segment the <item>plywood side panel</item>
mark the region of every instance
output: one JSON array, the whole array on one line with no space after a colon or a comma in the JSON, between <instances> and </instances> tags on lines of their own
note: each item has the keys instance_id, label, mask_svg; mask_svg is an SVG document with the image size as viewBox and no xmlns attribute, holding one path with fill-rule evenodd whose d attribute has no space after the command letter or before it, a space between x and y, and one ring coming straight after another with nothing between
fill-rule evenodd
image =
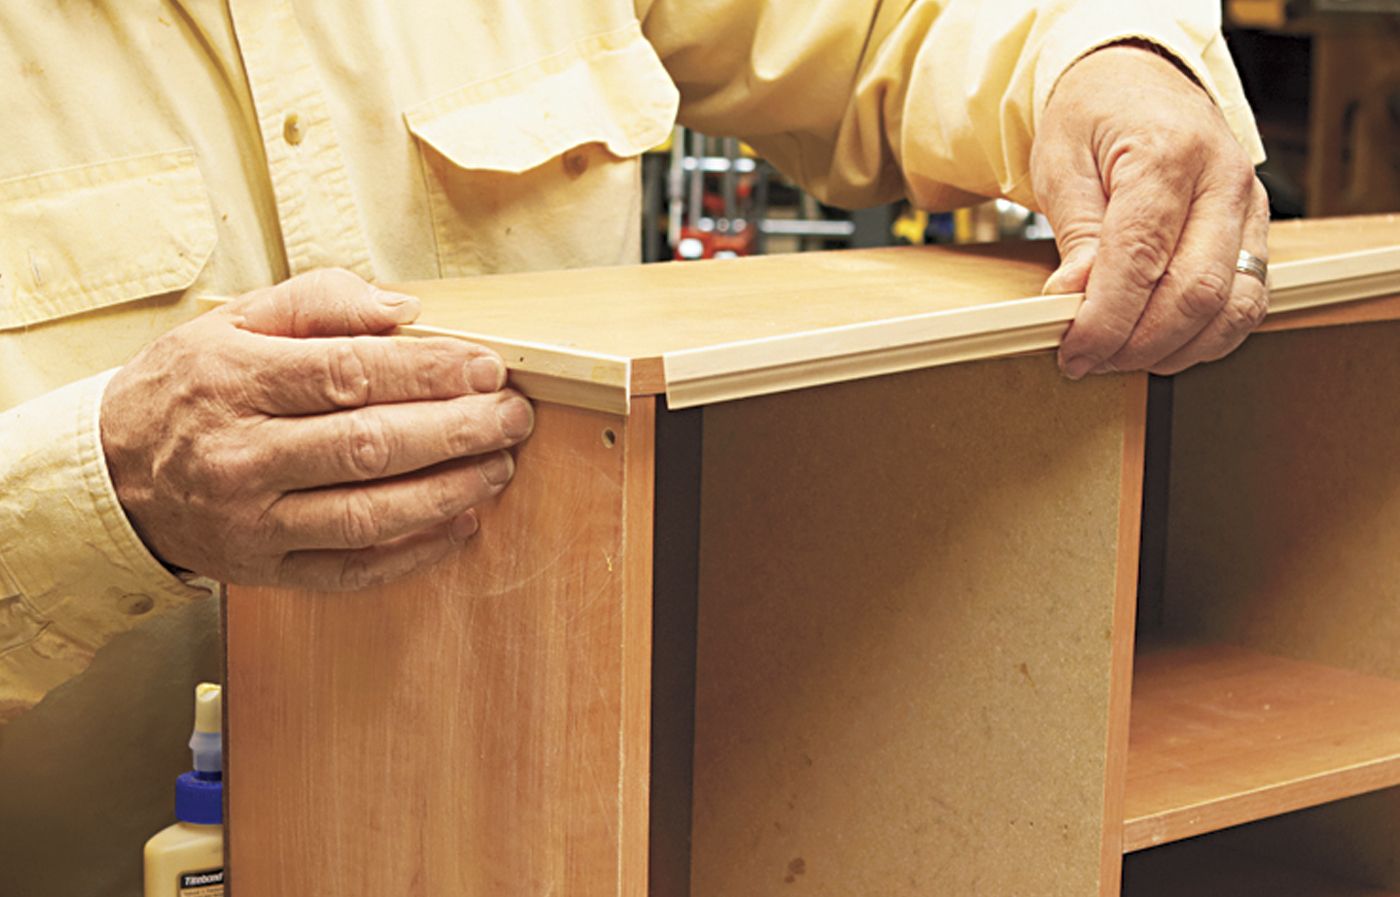
<instances>
[{"instance_id":1,"label":"plywood side panel","mask_svg":"<svg viewBox=\"0 0 1400 897\"><path fill-rule=\"evenodd\" d=\"M1049 358L1023 358L929 370L705 409L692 883L693 897L811 893L902 895L1117 894L1117 856L1107 877L1102 866L1107 836L1116 850L1120 815L1107 827L1111 689L1117 631L1131 635L1132 580L1136 569L1136 534L1123 538L1124 475L1141 482L1142 378L1096 378L1076 385L1063 380Z\"/></svg>"},{"instance_id":2,"label":"plywood side panel","mask_svg":"<svg viewBox=\"0 0 1400 897\"><path fill-rule=\"evenodd\" d=\"M1385 323L1257 336L1231 358L1178 376L1175 388L1169 534L1165 606L1168 627L1181 633L1389 677L1400 677L1400 475L1400 323Z\"/></svg>"},{"instance_id":3,"label":"plywood side panel","mask_svg":"<svg viewBox=\"0 0 1400 897\"><path fill-rule=\"evenodd\" d=\"M548 405L539 407L535 435L520 449L517 478L495 505L483 510L481 532L459 555L415 578L359 594L335 595L235 588L228 603L229 827L233 886L242 897L323 893L346 897L567 894L573 897L639 897L645 891L647 728L650 638L651 403L645 399L629 418Z\"/></svg>"}]
</instances>

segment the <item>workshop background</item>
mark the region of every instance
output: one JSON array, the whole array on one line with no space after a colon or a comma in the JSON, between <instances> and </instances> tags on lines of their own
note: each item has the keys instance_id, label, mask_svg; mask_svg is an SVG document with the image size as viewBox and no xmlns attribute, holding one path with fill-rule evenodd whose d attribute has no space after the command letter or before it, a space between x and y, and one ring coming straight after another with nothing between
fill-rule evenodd
<instances>
[{"instance_id":1,"label":"workshop background","mask_svg":"<svg viewBox=\"0 0 1400 897\"><path fill-rule=\"evenodd\" d=\"M101 650L87 673L52 692L40 705L0 731L0 897L133 897L140 892L140 848L148 837L171 821L171 783L188 765L189 698L195 682L220 678L219 605L212 599L151 621ZM1400 211L1400 4L1396 0L1284 2L1280 0L1234 0L1225 4L1228 37L1270 158L1261 171L1276 218ZM647 262L909 243L966 242L1051 236L1043 217L1003 200L931 216L898 203L850 213L824 206L792 185L738 141L677 130L669 142L648 154L644 166L646 201L641 225ZM106 750L146 751L151 760L142 775L113 782L101 761ZM183 645L185 678L177 682L154 675L172 645ZM78 769L55 760L77 754L80 745L91 761ZM35 870L61 870L63 875L39 876Z\"/></svg>"}]
</instances>

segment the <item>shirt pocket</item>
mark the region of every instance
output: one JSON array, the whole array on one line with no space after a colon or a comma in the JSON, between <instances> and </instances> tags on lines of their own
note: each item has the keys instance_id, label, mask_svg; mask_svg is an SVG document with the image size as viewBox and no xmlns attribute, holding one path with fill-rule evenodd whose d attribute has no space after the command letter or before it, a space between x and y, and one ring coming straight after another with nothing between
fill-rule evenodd
<instances>
[{"instance_id":1,"label":"shirt pocket","mask_svg":"<svg viewBox=\"0 0 1400 897\"><path fill-rule=\"evenodd\" d=\"M680 96L654 51L637 25L583 39L564 51L494 78L468 84L405 111L405 120L421 151L442 276L624 263L637 260L640 236L639 154L665 140L674 124Z\"/></svg>"},{"instance_id":2,"label":"shirt pocket","mask_svg":"<svg viewBox=\"0 0 1400 897\"><path fill-rule=\"evenodd\" d=\"M192 149L180 149L49 171L0 181L0 331L32 325L141 298L184 290L193 283L214 250L216 233L207 193Z\"/></svg>"}]
</instances>

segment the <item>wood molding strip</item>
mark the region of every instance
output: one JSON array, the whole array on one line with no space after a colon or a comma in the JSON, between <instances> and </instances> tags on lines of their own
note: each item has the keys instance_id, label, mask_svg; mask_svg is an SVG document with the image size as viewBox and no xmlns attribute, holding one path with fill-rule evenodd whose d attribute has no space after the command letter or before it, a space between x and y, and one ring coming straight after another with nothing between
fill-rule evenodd
<instances>
[{"instance_id":1,"label":"wood molding strip","mask_svg":"<svg viewBox=\"0 0 1400 897\"><path fill-rule=\"evenodd\" d=\"M414 336L435 336L462 339L485 346L501 355L510 371L510 384L533 399L626 416L630 410L632 391L631 359L528 341L512 340L423 325L408 325L397 329L397 333Z\"/></svg>"},{"instance_id":2,"label":"wood molding strip","mask_svg":"<svg viewBox=\"0 0 1400 897\"><path fill-rule=\"evenodd\" d=\"M990 357L1009 356L1056 346L1082 300L1082 293L1028 298L987 306L936 312L665 354L664 359L668 407L675 409Z\"/></svg>"},{"instance_id":3,"label":"wood molding strip","mask_svg":"<svg viewBox=\"0 0 1400 897\"><path fill-rule=\"evenodd\" d=\"M1274 300L1295 295L1294 291L1310 287L1326 289L1330 285L1381 275L1389 275L1393 278L1400 277L1400 246L1388 246L1308 259L1279 262L1270 265L1270 278ZM1289 299L1284 299L1292 307L1304 307Z\"/></svg>"},{"instance_id":4,"label":"wood molding strip","mask_svg":"<svg viewBox=\"0 0 1400 897\"><path fill-rule=\"evenodd\" d=\"M663 356L668 407L681 408L915 369L1056 348L1083 300L1083 293L1026 298L985 306L917 315L669 353ZM1400 293L1400 247L1386 247L1339 255L1280 263L1271 271L1271 315Z\"/></svg>"}]
</instances>

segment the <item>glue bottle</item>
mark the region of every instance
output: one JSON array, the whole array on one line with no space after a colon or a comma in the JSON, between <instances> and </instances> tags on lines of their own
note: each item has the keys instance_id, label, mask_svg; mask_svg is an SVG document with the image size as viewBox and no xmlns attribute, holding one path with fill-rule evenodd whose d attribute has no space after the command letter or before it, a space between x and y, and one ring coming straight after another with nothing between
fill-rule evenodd
<instances>
[{"instance_id":1,"label":"glue bottle","mask_svg":"<svg viewBox=\"0 0 1400 897\"><path fill-rule=\"evenodd\" d=\"M195 728L189 744L193 755L193 770L180 775L176 782L175 811L178 821L155 835L146 843L144 851L144 897L224 897L223 820L222 793L221 688L217 684L201 683L195 689Z\"/></svg>"}]
</instances>

